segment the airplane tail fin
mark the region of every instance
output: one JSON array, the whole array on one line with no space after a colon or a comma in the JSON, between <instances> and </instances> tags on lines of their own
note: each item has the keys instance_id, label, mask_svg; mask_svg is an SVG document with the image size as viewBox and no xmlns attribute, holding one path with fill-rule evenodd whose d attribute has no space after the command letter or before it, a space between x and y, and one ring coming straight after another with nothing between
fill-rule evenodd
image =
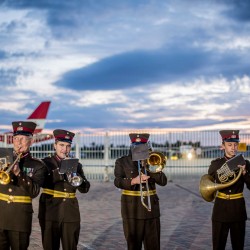
<instances>
[{"instance_id":1,"label":"airplane tail fin","mask_svg":"<svg viewBox=\"0 0 250 250\"><path fill-rule=\"evenodd\" d=\"M44 101L46 102L41 102L39 105L32 113L27 119L36 123L37 124L36 131L35 129L34 134L39 133L41 133L45 125L46 119L50 105L51 102L49 101Z\"/></svg>"}]
</instances>

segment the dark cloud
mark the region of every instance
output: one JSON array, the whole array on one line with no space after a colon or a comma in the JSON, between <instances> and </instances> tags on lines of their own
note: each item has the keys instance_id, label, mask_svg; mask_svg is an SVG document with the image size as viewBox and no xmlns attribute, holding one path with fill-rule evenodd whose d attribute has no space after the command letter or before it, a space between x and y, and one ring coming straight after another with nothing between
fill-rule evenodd
<instances>
[{"instance_id":1,"label":"dark cloud","mask_svg":"<svg viewBox=\"0 0 250 250\"><path fill-rule=\"evenodd\" d=\"M237 55L234 51L228 52L225 54L214 51L207 51L199 50L189 47L170 47L158 50L150 51L134 51L117 55L103 59L86 67L68 72L62 76L62 78L54 84L58 86L78 90L96 90L100 89L104 90L121 89L157 83L168 83L177 80L183 80L187 81L193 79L202 75L204 77L211 76L225 75L230 78L236 75L249 74L249 63L241 62L245 56Z\"/></svg>"},{"instance_id":2,"label":"dark cloud","mask_svg":"<svg viewBox=\"0 0 250 250\"><path fill-rule=\"evenodd\" d=\"M7 57L7 53L5 51L1 50L0 51L0 60L6 59Z\"/></svg>"},{"instance_id":3,"label":"dark cloud","mask_svg":"<svg viewBox=\"0 0 250 250\"><path fill-rule=\"evenodd\" d=\"M101 127L106 128L113 127L114 121L120 119L117 115L107 109L111 106L107 105L99 105L92 107L78 107L73 105L69 105L65 103L65 107L63 107L63 101L60 105L54 104L53 108L50 112L50 117L58 117L63 122L58 123L54 123L49 124L50 128L54 129L58 127L73 128L79 128L79 129L84 127L99 128ZM53 101L52 104L53 106Z\"/></svg>"},{"instance_id":4,"label":"dark cloud","mask_svg":"<svg viewBox=\"0 0 250 250\"><path fill-rule=\"evenodd\" d=\"M18 69L1 69L0 67L0 86L12 86L16 84L16 80L20 72L20 70Z\"/></svg>"},{"instance_id":5,"label":"dark cloud","mask_svg":"<svg viewBox=\"0 0 250 250\"><path fill-rule=\"evenodd\" d=\"M248 0L233 0L229 1L225 1L225 4L229 5L229 9L228 10L223 12L224 15L230 18L240 22L249 22L250 20L250 1Z\"/></svg>"},{"instance_id":6,"label":"dark cloud","mask_svg":"<svg viewBox=\"0 0 250 250\"><path fill-rule=\"evenodd\" d=\"M190 109L186 109L185 111L181 108L176 112L172 113L166 108L155 109L148 111L151 115L142 119L133 119L133 122L127 122L128 118L125 113L123 116L113 111L113 104L103 105L97 105L89 107L78 107L74 105L70 105L62 98L60 104L52 102L52 107L49 113L49 119L52 119L56 117L62 121L58 123L48 123L45 128L53 129L60 128L77 129L81 130L84 128L91 128L96 129L101 128L106 129L117 128L115 129L124 128L135 128L139 129L146 128L191 128L203 126L210 126L220 124L243 122L247 120L237 117L230 119L225 119L219 120L206 118L196 119L178 119L183 115L187 117L194 112ZM160 116L165 117L172 117L172 121L155 121L155 118ZM145 109L139 110L135 111L139 114L145 113ZM123 107L125 106L120 104L119 106Z\"/></svg>"},{"instance_id":7,"label":"dark cloud","mask_svg":"<svg viewBox=\"0 0 250 250\"><path fill-rule=\"evenodd\" d=\"M15 0L1 0L2 4L6 6L9 6L17 8L30 8L58 10L76 10L77 7L82 8L81 6L95 10L103 10L104 7L112 9L116 9L118 7L132 6L137 7L150 3L150 1L140 0L135 1L131 0L128 0L124 2L113 0L101 0L103 1L95 0L75 0L69 1L53 0L55 1L47 0L38 1L22 0L17 1ZM67 16L67 13L65 13L65 16Z\"/></svg>"},{"instance_id":8,"label":"dark cloud","mask_svg":"<svg viewBox=\"0 0 250 250\"><path fill-rule=\"evenodd\" d=\"M95 0L73 0L69 1L53 0L32 1L28 0L4 0L3 5L13 8L22 9L29 9L31 13L33 9L34 10L45 10L47 14L47 21L48 25L52 31L52 34L59 39L63 37L65 39L71 39L70 35L73 36L77 36L81 33L82 38L87 31L96 30L104 23L109 23L114 20L114 16L119 16L122 10L131 9L132 10L144 5L150 4L150 1L139 0L135 1L129 0L125 1L107 0L101 0L103 1Z\"/></svg>"},{"instance_id":9,"label":"dark cloud","mask_svg":"<svg viewBox=\"0 0 250 250\"><path fill-rule=\"evenodd\" d=\"M181 76L190 77L192 74L206 65L210 59L208 53L192 49L183 50L180 48L170 48L166 50L144 51L135 51L118 55L103 59L100 61L92 64L83 68L71 71L63 75L62 79L55 83L58 86L80 90L88 90L105 89L107 90L128 88L141 85L144 85L161 82L167 82L175 79L179 79Z\"/></svg>"},{"instance_id":10,"label":"dark cloud","mask_svg":"<svg viewBox=\"0 0 250 250\"><path fill-rule=\"evenodd\" d=\"M124 127L131 128L135 128L135 127L139 129L146 128L181 128L185 129L203 126L208 126L220 124L226 124L229 122L233 122L238 123L236 122L246 121L243 119L239 119L235 118L237 119L224 120L220 121L212 119L189 120L173 120L169 121L155 122L152 120L148 120L138 121L134 123L123 122L119 124L120 129L121 128L126 128Z\"/></svg>"}]
</instances>

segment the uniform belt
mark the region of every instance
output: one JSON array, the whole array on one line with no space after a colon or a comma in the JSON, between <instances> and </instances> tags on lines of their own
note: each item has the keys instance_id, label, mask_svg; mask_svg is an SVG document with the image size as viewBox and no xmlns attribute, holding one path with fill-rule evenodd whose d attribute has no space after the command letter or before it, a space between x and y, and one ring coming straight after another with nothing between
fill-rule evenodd
<instances>
[{"instance_id":1,"label":"uniform belt","mask_svg":"<svg viewBox=\"0 0 250 250\"><path fill-rule=\"evenodd\" d=\"M18 196L8 195L0 193L0 200L7 201L7 203L13 203L11 202L18 203L32 203L32 201L31 197L27 196Z\"/></svg>"},{"instance_id":2,"label":"uniform belt","mask_svg":"<svg viewBox=\"0 0 250 250\"><path fill-rule=\"evenodd\" d=\"M44 188L42 192L43 193L48 194L53 196L54 194L54 190L50 189L48 189Z\"/></svg>"},{"instance_id":3,"label":"uniform belt","mask_svg":"<svg viewBox=\"0 0 250 250\"><path fill-rule=\"evenodd\" d=\"M141 196L141 192L139 191L133 191L127 190L123 190L122 193L123 195L136 196ZM150 196L156 194L156 190L149 190L148 192L146 191L142 191L142 195L144 196L148 196L148 195Z\"/></svg>"},{"instance_id":4,"label":"uniform belt","mask_svg":"<svg viewBox=\"0 0 250 250\"><path fill-rule=\"evenodd\" d=\"M228 200L235 199L243 198L243 193L231 194L227 194L219 192L218 191L217 197L219 198Z\"/></svg>"},{"instance_id":5,"label":"uniform belt","mask_svg":"<svg viewBox=\"0 0 250 250\"><path fill-rule=\"evenodd\" d=\"M48 195L53 195L54 198L74 198L76 197L75 193L62 192L60 191L49 189L43 189L43 193L50 194Z\"/></svg>"}]
</instances>

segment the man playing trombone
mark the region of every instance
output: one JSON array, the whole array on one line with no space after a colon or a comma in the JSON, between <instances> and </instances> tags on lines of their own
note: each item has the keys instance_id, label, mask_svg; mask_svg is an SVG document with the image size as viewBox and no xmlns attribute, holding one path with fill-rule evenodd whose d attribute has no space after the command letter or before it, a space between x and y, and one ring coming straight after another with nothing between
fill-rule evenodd
<instances>
[{"instance_id":1,"label":"man playing trombone","mask_svg":"<svg viewBox=\"0 0 250 250\"><path fill-rule=\"evenodd\" d=\"M131 145L129 155L117 159L115 163L115 178L114 183L116 187L122 189L121 204L121 211L123 222L123 227L124 233L127 243L128 250L138 250L142 249L142 242L144 245L144 250L160 250L160 218L159 199L156 193L156 184L164 187L167 183L167 178L161 170L157 172L151 172L147 170L148 163L144 156L138 158L134 157L136 149L139 156L142 150L143 151L146 145L146 154L151 153L151 148L148 143L149 134L139 134L133 133L129 135L131 141ZM159 158L160 164L165 165L165 156L163 160Z\"/></svg>"},{"instance_id":2,"label":"man playing trombone","mask_svg":"<svg viewBox=\"0 0 250 250\"><path fill-rule=\"evenodd\" d=\"M0 170L0 209L1 213L0 226L0 250L7 250L28 250L29 242L32 226L32 216L33 212L32 203L32 199L39 195L40 187L43 184L46 168L43 162L32 157L30 153L30 147L32 143L32 139L33 133L37 125L33 122L19 121L12 123L13 129L13 152L14 160L8 168Z\"/></svg>"},{"instance_id":3,"label":"man playing trombone","mask_svg":"<svg viewBox=\"0 0 250 250\"><path fill-rule=\"evenodd\" d=\"M219 191L216 196L212 216L212 227L213 249L216 250L221 250L225 249L226 244L229 231L230 231L232 249L237 250L244 250L245 226L245 222L247 218L245 202L243 195L244 184L246 184L248 189L250 189L250 164L248 160L243 161L240 165L236 163L234 173L230 168L228 170L229 160L234 158L237 154L239 141L239 130L221 130L220 134L222 138L222 148L224 151L224 156L216 159L212 161L208 171L208 173L215 181ZM235 178L231 177L235 175Z\"/></svg>"},{"instance_id":4,"label":"man playing trombone","mask_svg":"<svg viewBox=\"0 0 250 250\"><path fill-rule=\"evenodd\" d=\"M77 190L81 193L88 193L90 186L90 184L85 177L82 166L78 161L78 159L68 157L70 153L72 141L75 134L69 131L60 129L53 130L55 141L54 145L55 151L55 155L44 158L43 160L46 164L48 168L48 174L46 177L43 187L43 191L40 197L39 206L39 221L41 229L43 248L46 250L60 250L60 240L62 243L62 249L67 250L76 250L79 238L80 228L80 214L78 202L76 195Z\"/></svg>"}]
</instances>

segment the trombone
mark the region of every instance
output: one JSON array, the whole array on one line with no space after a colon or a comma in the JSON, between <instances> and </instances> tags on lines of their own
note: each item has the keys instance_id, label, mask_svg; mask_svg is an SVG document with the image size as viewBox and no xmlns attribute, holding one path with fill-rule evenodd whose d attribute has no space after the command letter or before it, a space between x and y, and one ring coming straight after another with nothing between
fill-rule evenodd
<instances>
[{"instance_id":1,"label":"trombone","mask_svg":"<svg viewBox=\"0 0 250 250\"><path fill-rule=\"evenodd\" d=\"M7 185L10 181L10 174L9 174L10 172L16 164L20 161L22 154L23 153L19 153L17 156L17 157L12 164L13 165L11 165L4 171L2 168L0 171L0 184L5 185Z\"/></svg>"},{"instance_id":2,"label":"trombone","mask_svg":"<svg viewBox=\"0 0 250 250\"><path fill-rule=\"evenodd\" d=\"M150 212L151 212L151 202L150 198L149 189L148 180L145 181L146 187L146 191L142 191L142 182L141 178L143 173L141 171L140 161L138 161L138 169L140 181L140 192L141 202L144 207ZM147 197L147 201L148 205L144 202L144 197L143 192L146 192ZM144 169L144 173L147 177L147 171L145 166ZM144 163L143 160L142 163Z\"/></svg>"},{"instance_id":3,"label":"trombone","mask_svg":"<svg viewBox=\"0 0 250 250\"><path fill-rule=\"evenodd\" d=\"M147 171L153 173L157 173L162 171L166 164L166 160L165 156L161 153L156 151L151 151L149 155L149 157L146 161L142 161L142 166L144 163L144 174L147 175ZM150 191L149 188L148 181L147 179L145 183L146 185L146 191L144 191L142 190L142 186L141 177L143 173L141 172L140 163L138 160L138 169L140 181L140 189L141 203L150 213L151 209ZM148 206L144 201L144 193L146 193Z\"/></svg>"}]
</instances>

